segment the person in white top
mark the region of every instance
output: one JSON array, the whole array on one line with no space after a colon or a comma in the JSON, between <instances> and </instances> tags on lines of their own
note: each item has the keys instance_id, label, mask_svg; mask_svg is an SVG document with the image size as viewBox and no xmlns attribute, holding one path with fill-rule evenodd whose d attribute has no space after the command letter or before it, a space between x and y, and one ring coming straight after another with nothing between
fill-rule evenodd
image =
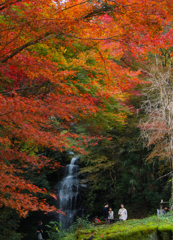
<instances>
[{"instance_id":1,"label":"person in white top","mask_svg":"<svg viewBox=\"0 0 173 240\"><path fill-rule=\"evenodd\" d=\"M112 208L109 208L109 210L108 214L109 212L108 217L108 221L110 219L114 219L114 211L113 213Z\"/></svg>"},{"instance_id":2,"label":"person in white top","mask_svg":"<svg viewBox=\"0 0 173 240\"><path fill-rule=\"evenodd\" d=\"M121 220L125 220L123 221L127 220L127 210L125 209L123 204L121 204L121 207L118 212L119 218Z\"/></svg>"}]
</instances>

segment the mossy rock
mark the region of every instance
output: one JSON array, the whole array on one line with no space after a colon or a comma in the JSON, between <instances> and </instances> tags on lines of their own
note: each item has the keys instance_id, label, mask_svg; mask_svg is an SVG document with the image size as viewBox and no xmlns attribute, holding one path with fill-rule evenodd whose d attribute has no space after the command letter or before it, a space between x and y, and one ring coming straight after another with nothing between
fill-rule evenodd
<instances>
[{"instance_id":1,"label":"mossy rock","mask_svg":"<svg viewBox=\"0 0 173 240\"><path fill-rule=\"evenodd\" d=\"M160 225L158 228L159 233L160 231L160 235L162 239L163 240L171 240L173 235L172 232L173 234L173 226L171 225Z\"/></svg>"},{"instance_id":2,"label":"mossy rock","mask_svg":"<svg viewBox=\"0 0 173 240\"><path fill-rule=\"evenodd\" d=\"M95 240L101 239L110 240L140 240L138 239L145 240L151 240L149 239L159 240L159 238L157 236L157 225L152 225L154 226L144 226L132 227L131 229L123 228L122 227L116 230L112 231L112 229L106 229L105 231L102 229L100 229L100 231L94 233L96 234L94 237ZM91 235L91 231L87 233L89 234L84 233L84 232L79 235L78 239L81 240L88 239ZM93 236L93 233L92 234Z\"/></svg>"},{"instance_id":3,"label":"mossy rock","mask_svg":"<svg viewBox=\"0 0 173 240\"><path fill-rule=\"evenodd\" d=\"M147 240L160 240L160 238L158 234L158 233L157 229L156 231L150 234L147 238Z\"/></svg>"},{"instance_id":4,"label":"mossy rock","mask_svg":"<svg viewBox=\"0 0 173 240\"><path fill-rule=\"evenodd\" d=\"M89 236L90 235L86 236L83 234L81 235L76 239L81 240L88 240Z\"/></svg>"},{"instance_id":5,"label":"mossy rock","mask_svg":"<svg viewBox=\"0 0 173 240\"><path fill-rule=\"evenodd\" d=\"M110 240L140 240L146 240L151 239L151 235L155 236L157 235L157 226L141 226L134 228L130 229L120 232L118 232L107 235L105 239ZM154 238L157 239L156 237Z\"/></svg>"},{"instance_id":6,"label":"mossy rock","mask_svg":"<svg viewBox=\"0 0 173 240\"><path fill-rule=\"evenodd\" d=\"M158 231L161 232L169 232L169 231L173 232L173 225L169 225L171 224L167 225L169 224L164 225L166 224L162 225L159 225L158 227Z\"/></svg>"},{"instance_id":7,"label":"mossy rock","mask_svg":"<svg viewBox=\"0 0 173 240\"><path fill-rule=\"evenodd\" d=\"M77 240L87 240L92 236L94 236L93 240L102 240L100 239L107 240L173 240L173 216L165 217L167 218L163 217L158 218L159 217L155 216L149 218L138 220L140 219L134 220L130 220L122 222L118 222L110 225L108 224L105 225L99 224L93 227L94 226L89 226L89 229L78 229L75 234Z\"/></svg>"}]
</instances>

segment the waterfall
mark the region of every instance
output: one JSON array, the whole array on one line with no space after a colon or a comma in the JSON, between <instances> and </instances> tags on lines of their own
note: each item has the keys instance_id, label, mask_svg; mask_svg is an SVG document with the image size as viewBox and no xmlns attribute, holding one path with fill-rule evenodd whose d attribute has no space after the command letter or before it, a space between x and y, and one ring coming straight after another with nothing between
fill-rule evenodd
<instances>
[{"instance_id":1,"label":"waterfall","mask_svg":"<svg viewBox=\"0 0 173 240\"><path fill-rule=\"evenodd\" d=\"M59 200L59 207L65 214L65 216L61 214L58 214L58 222L61 222L63 227L67 229L73 222L75 219L77 212L77 208L78 208L77 204L78 196L79 181L78 176L79 167L77 164L79 157L73 157L71 160L70 164L66 165L65 170L65 175L63 179L55 186L55 189L57 193L57 196Z\"/></svg>"}]
</instances>

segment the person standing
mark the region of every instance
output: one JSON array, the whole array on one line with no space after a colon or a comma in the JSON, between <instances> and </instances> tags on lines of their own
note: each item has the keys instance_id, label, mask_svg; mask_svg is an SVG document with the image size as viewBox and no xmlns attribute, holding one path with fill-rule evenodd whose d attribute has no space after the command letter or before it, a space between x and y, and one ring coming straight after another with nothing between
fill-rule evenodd
<instances>
[{"instance_id":1,"label":"person standing","mask_svg":"<svg viewBox=\"0 0 173 240\"><path fill-rule=\"evenodd\" d=\"M39 221L37 229L38 236L38 240L43 240L42 235L43 232L42 227L43 222L41 221Z\"/></svg>"},{"instance_id":2,"label":"person standing","mask_svg":"<svg viewBox=\"0 0 173 240\"><path fill-rule=\"evenodd\" d=\"M108 208L109 206L107 202L103 208L103 216L105 221L108 222Z\"/></svg>"},{"instance_id":3,"label":"person standing","mask_svg":"<svg viewBox=\"0 0 173 240\"><path fill-rule=\"evenodd\" d=\"M127 220L127 210L125 209L123 204L121 204L121 207L118 212L119 218L121 220L125 220L123 221Z\"/></svg>"},{"instance_id":4,"label":"person standing","mask_svg":"<svg viewBox=\"0 0 173 240\"><path fill-rule=\"evenodd\" d=\"M109 213L108 211L109 215L108 213L108 219L114 219L114 211L113 213L112 208L109 208Z\"/></svg>"}]
</instances>

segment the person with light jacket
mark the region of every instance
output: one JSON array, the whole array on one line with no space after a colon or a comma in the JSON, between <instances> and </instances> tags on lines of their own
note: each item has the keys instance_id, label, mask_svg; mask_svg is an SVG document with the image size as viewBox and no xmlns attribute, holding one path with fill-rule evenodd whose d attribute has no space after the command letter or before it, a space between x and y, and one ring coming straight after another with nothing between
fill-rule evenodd
<instances>
[{"instance_id":1,"label":"person with light jacket","mask_svg":"<svg viewBox=\"0 0 173 240\"><path fill-rule=\"evenodd\" d=\"M109 213L108 217L108 221L110 219L114 219L114 211L113 213L112 208L109 208L109 212L107 213Z\"/></svg>"},{"instance_id":2,"label":"person with light jacket","mask_svg":"<svg viewBox=\"0 0 173 240\"><path fill-rule=\"evenodd\" d=\"M118 212L119 218L119 219L124 221L127 220L127 210L125 209L123 204L121 204L121 207Z\"/></svg>"}]
</instances>

